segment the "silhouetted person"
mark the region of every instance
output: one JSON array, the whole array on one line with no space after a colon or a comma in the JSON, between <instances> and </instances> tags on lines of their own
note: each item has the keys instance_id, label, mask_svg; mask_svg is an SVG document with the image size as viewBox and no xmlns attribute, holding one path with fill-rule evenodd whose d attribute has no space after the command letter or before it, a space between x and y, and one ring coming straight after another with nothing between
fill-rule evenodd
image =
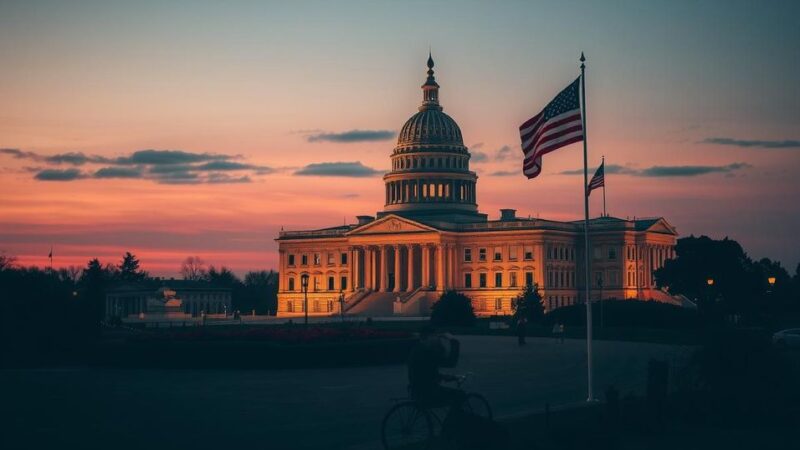
<instances>
[{"instance_id":1,"label":"silhouetted person","mask_svg":"<svg viewBox=\"0 0 800 450\"><path fill-rule=\"evenodd\" d=\"M444 381L456 381L459 377L452 375L439 373L439 367L455 367L458 357L458 341L448 337L434 334L432 329L424 328L421 332L419 341L411 352L408 363L409 391L413 398L429 406L456 406L450 410L460 409L460 405L465 397L464 391L454 388L445 387L440 384Z\"/></svg>"},{"instance_id":2,"label":"silhouetted person","mask_svg":"<svg viewBox=\"0 0 800 450\"><path fill-rule=\"evenodd\" d=\"M527 320L523 315L517 320L516 329L518 340L518 345L523 347L526 343L527 324Z\"/></svg>"}]
</instances>

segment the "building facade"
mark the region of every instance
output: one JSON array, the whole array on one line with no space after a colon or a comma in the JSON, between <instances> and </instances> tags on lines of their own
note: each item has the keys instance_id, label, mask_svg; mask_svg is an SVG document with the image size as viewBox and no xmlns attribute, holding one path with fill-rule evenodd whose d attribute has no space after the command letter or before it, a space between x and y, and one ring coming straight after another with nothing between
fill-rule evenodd
<instances>
[{"instance_id":1,"label":"building facade","mask_svg":"<svg viewBox=\"0 0 800 450\"><path fill-rule=\"evenodd\" d=\"M314 230L282 231L277 239L279 250L278 316L312 315L355 314L368 316L427 315L431 306L445 290L456 290L470 297L477 315L510 315L511 301L527 285L538 285L546 311L584 301L583 221L568 222L516 217L514 209L503 209L498 220L491 220L477 209L477 174L469 169L470 156L456 122L442 110L439 100L439 86L434 77L433 61L429 56L427 78L422 86L423 100L418 112L402 126L391 159L392 170L385 175L385 206L376 216L359 216L356 224ZM677 232L664 218L628 219L601 217L589 221L591 298L634 298L673 302L677 301L656 288L652 272L673 256ZM300 284L303 275L308 275L307 293Z\"/></svg>"},{"instance_id":2,"label":"building facade","mask_svg":"<svg viewBox=\"0 0 800 450\"><path fill-rule=\"evenodd\" d=\"M180 299L179 310L183 313L193 317L198 317L203 313L210 314L231 313L232 294L231 289L218 287L206 282L186 280L174 280L153 280L119 285L111 289L106 293L105 314L107 318L115 317L124 318L131 316L140 317L149 313L161 313L163 308L156 307L165 297L164 292L171 292L173 297Z\"/></svg>"}]
</instances>

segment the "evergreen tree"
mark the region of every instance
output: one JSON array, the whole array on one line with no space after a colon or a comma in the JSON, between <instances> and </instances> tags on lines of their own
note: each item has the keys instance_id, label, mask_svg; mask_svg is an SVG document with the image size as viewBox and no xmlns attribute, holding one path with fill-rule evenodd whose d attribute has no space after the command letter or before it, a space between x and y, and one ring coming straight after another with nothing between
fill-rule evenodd
<instances>
[{"instance_id":1,"label":"evergreen tree","mask_svg":"<svg viewBox=\"0 0 800 450\"><path fill-rule=\"evenodd\" d=\"M523 316L529 323L536 323L541 321L544 317L544 309L542 303L542 298L538 291L538 285L527 285L523 291L518 296L512 300L513 319L518 320Z\"/></svg>"},{"instance_id":2,"label":"evergreen tree","mask_svg":"<svg viewBox=\"0 0 800 450\"><path fill-rule=\"evenodd\" d=\"M127 251L118 267L119 271L118 276L120 280L130 282L143 280L147 277L147 273L141 270L140 269L140 261L131 253Z\"/></svg>"}]
</instances>

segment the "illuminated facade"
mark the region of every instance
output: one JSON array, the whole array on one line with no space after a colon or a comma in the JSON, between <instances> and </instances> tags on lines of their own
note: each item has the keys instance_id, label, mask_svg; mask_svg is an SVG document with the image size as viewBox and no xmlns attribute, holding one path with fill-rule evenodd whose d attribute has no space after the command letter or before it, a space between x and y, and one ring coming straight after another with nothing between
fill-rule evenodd
<instances>
[{"instance_id":1,"label":"illuminated facade","mask_svg":"<svg viewBox=\"0 0 800 450\"><path fill-rule=\"evenodd\" d=\"M511 301L526 284L537 284L547 310L584 301L583 221L566 222L516 217L514 209L505 209L498 220L491 220L477 209L477 175L469 169L470 153L463 143L460 127L442 109L430 57L421 107L402 127L391 158L392 170L385 175L385 207L377 216L358 216L358 223L316 230L282 231L277 239L279 250L279 273L278 316L299 316L305 314L301 275L308 275L308 315L339 315L342 303L346 314L370 316L427 315L431 304L446 290L457 290L471 298L477 315L511 314ZM656 288L652 273L673 255L677 232L664 218L626 219L603 217L590 220L591 298L634 298L676 302L673 298Z\"/></svg>"}]
</instances>

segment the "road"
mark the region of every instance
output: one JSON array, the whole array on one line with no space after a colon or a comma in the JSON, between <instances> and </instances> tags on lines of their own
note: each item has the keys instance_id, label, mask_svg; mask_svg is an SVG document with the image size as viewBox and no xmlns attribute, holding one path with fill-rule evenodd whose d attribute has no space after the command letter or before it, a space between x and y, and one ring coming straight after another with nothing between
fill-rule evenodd
<instances>
[{"instance_id":1,"label":"road","mask_svg":"<svg viewBox=\"0 0 800 450\"><path fill-rule=\"evenodd\" d=\"M234 448L261 449L378 449L380 419L391 404L390 398L405 395L406 373L404 365L391 366L314 370L133 370L80 368L0 371L0 420L2 448L132 448L209 449ZM486 395L498 417L511 417L541 410L546 402L555 406L583 402L586 398L585 340L568 340L562 344L548 338L529 338L528 346L520 348L513 337L460 336L462 355L456 373L474 372L468 388ZM642 343L599 341L595 343L595 384L598 397L608 385L615 385L623 394L644 391L647 360L653 357L681 364L691 351L684 347Z\"/></svg>"}]
</instances>

